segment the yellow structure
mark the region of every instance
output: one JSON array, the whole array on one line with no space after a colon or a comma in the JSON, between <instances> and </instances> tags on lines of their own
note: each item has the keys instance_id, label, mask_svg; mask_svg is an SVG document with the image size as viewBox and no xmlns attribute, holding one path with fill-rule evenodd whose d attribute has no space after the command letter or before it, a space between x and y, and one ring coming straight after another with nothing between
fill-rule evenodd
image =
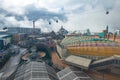
<instances>
[{"instance_id":1,"label":"yellow structure","mask_svg":"<svg viewBox=\"0 0 120 80\"><path fill-rule=\"evenodd\" d=\"M88 47L84 46L86 47L68 47L67 49L68 53L70 53L78 55L84 55L97 56L109 56L116 55L120 55L120 47Z\"/></svg>"},{"instance_id":2,"label":"yellow structure","mask_svg":"<svg viewBox=\"0 0 120 80\"><path fill-rule=\"evenodd\" d=\"M98 38L94 38L87 36L81 36L79 37L68 37L62 40L64 41L61 42L62 46L63 44L65 48L66 47L68 53L78 55L83 55L94 56L98 56L105 57L115 55L120 55L120 43L119 43L112 41Z\"/></svg>"}]
</instances>

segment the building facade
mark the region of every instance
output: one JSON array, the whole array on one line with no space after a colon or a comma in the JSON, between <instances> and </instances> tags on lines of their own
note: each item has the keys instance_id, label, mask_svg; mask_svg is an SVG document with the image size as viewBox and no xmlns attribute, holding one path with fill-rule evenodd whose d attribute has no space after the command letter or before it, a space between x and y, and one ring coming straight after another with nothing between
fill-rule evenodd
<instances>
[{"instance_id":1,"label":"building facade","mask_svg":"<svg viewBox=\"0 0 120 80\"><path fill-rule=\"evenodd\" d=\"M2 48L9 46L7 45L11 43L11 36L9 35L0 35L0 49L4 49Z\"/></svg>"},{"instance_id":2,"label":"building facade","mask_svg":"<svg viewBox=\"0 0 120 80\"><path fill-rule=\"evenodd\" d=\"M25 34L33 33L33 28L29 28L21 27L8 27L7 29L7 33L13 33L11 34L18 33L27 33ZM35 28L34 32L37 33L41 33L41 29L39 28Z\"/></svg>"},{"instance_id":3,"label":"building facade","mask_svg":"<svg viewBox=\"0 0 120 80\"><path fill-rule=\"evenodd\" d=\"M67 35L68 31L67 30L63 28L63 27L62 25L58 32L60 35Z\"/></svg>"}]
</instances>

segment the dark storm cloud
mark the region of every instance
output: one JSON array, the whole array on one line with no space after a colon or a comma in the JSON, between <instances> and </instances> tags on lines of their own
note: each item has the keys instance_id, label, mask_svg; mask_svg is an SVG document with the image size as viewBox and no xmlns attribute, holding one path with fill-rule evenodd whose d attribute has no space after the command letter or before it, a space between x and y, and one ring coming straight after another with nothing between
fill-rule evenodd
<instances>
[{"instance_id":1,"label":"dark storm cloud","mask_svg":"<svg viewBox=\"0 0 120 80\"><path fill-rule=\"evenodd\" d=\"M5 10L1 8L0 9L0 14L6 14L9 13Z\"/></svg>"},{"instance_id":2,"label":"dark storm cloud","mask_svg":"<svg viewBox=\"0 0 120 80\"><path fill-rule=\"evenodd\" d=\"M4 18L1 14L0 17L0 28L8 27L13 26L10 22L5 19L5 16Z\"/></svg>"},{"instance_id":3,"label":"dark storm cloud","mask_svg":"<svg viewBox=\"0 0 120 80\"><path fill-rule=\"evenodd\" d=\"M2 26L6 23L4 22L5 20L4 19L0 19L0 26Z\"/></svg>"},{"instance_id":4,"label":"dark storm cloud","mask_svg":"<svg viewBox=\"0 0 120 80\"><path fill-rule=\"evenodd\" d=\"M0 14L6 15L4 16L7 17L15 17L15 19L19 21L24 20L24 16L23 15L19 15L12 12L10 12L2 8L0 8Z\"/></svg>"},{"instance_id":5,"label":"dark storm cloud","mask_svg":"<svg viewBox=\"0 0 120 80\"><path fill-rule=\"evenodd\" d=\"M30 6L26 6L25 11L25 17L26 15L29 20L35 20L42 19L46 20L44 19L48 20L53 19L55 17L56 17L61 20L64 21L68 19L66 18L65 14L61 13L57 13L51 12L44 8L37 8L33 5L28 5Z\"/></svg>"},{"instance_id":6,"label":"dark storm cloud","mask_svg":"<svg viewBox=\"0 0 120 80\"><path fill-rule=\"evenodd\" d=\"M12 17L10 16L16 17L14 18L18 21L20 21L24 20L24 15L20 15L13 13L9 13L4 16L8 17Z\"/></svg>"}]
</instances>

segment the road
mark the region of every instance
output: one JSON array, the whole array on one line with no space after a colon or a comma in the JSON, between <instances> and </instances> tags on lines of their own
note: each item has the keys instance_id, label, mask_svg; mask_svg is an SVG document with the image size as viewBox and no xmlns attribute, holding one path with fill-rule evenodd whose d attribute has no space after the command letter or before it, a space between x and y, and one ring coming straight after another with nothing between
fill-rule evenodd
<instances>
[{"instance_id":1,"label":"road","mask_svg":"<svg viewBox=\"0 0 120 80\"><path fill-rule=\"evenodd\" d=\"M9 60L0 71L0 77L1 75L0 80L6 80L6 78L8 78L13 72L14 74L14 72L17 68L20 61L21 55L25 53L24 52L27 50L25 49L20 49L20 53L18 55L14 56L12 56Z\"/></svg>"}]
</instances>

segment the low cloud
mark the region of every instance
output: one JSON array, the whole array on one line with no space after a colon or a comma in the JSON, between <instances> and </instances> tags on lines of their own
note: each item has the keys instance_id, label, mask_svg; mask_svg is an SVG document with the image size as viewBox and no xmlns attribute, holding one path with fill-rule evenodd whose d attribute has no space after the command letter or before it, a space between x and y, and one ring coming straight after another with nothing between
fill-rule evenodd
<instances>
[{"instance_id":1,"label":"low cloud","mask_svg":"<svg viewBox=\"0 0 120 80\"><path fill-rule=\"evenodd\" d=\"M32 27L32 21L35 20L36 22L36 27L40 28L44 31L52 31L50 30L58 31L58 29L62 26L64 26L65 29L73 31L74 30L83 30L89 28L93 32L98 31L102 31L107 25L110 27L110 31L114 31L114 29L119 27L120 25L119 20L120 22L120 1L118 0L62 0L58 2L58 0L49 0L51 1L45 0L29 0L29 2L24 0L12 0L14 1L8 0L0 0L0 27L2 28L3 26L8 27L12 27L10 26L17 27ZM107 16L106 11L109 11L109 13ZM60 21L57 23L54 21L56 20ZM49 20L51 23L51 25L49 25Z\"/></svg>"},{"instance_id":2,"label":"low cloud","mask_svg":"<svg viewBox=\"0 0 120 80\"><path fill-rule=\"evenodd\" d=\"M53 19L54 17L58 17L57 18L64 21L68 19L66 18L65 14L61 13L59 13L51 12L44 8L38 8L33 5L29 5L25 7L25 17L26 15L29 20L35 20L42 19L46 20L44 19L48 20Z\"/></svg>"}]
</instances>

